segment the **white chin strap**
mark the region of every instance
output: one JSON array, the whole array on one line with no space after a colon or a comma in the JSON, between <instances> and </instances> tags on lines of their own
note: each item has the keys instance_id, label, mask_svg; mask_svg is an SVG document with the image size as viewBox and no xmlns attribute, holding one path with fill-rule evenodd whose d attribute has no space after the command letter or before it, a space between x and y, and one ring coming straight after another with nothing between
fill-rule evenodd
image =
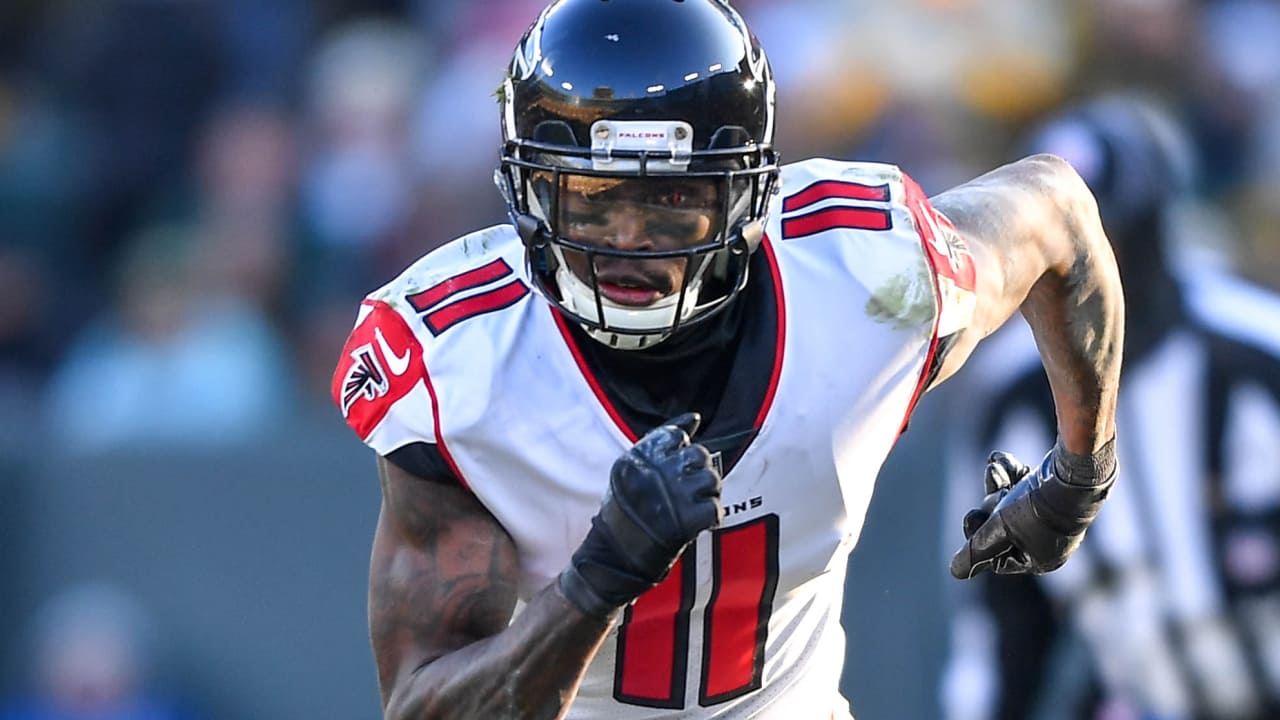
<instances>
[{"instance_id":1,"label":"white chin strap","mask_svg":"<svg viewBox=\"0 0 1280 720\"><path fill-rule=\"evenodd\" d=\"M562 259L555 277L564 307L571 312L610 328L628 331L621 333L584 326L584 330L594 339L612 348L627 350L635 350L654 346L667 338L674 323L680 292L675 292L643 307L618 305L602 295L600 299L603 317L599 314L594 290L569 269ZM689 282L680 319L682 323L710 308L715 302L701 306L695 305L702 282L703 271L710 263L703 263L696 277ZM552 248L558 256L559 248Z\"/></svg>"}]
</instances>

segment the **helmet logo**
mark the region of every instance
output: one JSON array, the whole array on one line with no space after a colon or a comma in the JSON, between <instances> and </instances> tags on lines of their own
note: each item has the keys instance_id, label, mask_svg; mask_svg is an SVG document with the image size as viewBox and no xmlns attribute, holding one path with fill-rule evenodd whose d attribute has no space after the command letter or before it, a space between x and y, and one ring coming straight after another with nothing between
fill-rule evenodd
<instances>
[{"instance_id":1,"label":"helmet logo","mask_svg":"<svg viewBox=\"0 0 1280 720\"><path fill-rule=\"evenodd\" d=\"M659 172L683 172L687 170L693 151L692 127L684 121L624 121L598 120L591 127L593 170L638 171L640 160L635 158L619 158L614 156L615 151L631 153L638 151L651 151L655 155L647 160L647 169Z\"/></svg>"}]
</instances>

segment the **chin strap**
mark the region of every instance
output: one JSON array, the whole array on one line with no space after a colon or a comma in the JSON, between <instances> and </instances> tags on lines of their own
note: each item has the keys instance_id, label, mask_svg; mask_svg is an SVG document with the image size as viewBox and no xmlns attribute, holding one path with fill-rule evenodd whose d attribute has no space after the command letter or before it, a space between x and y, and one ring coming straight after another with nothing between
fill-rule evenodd
<instances>
[{"instance_id":1,"label":"chin strap","mask_svg":"<svg viewBox=\"0 0 1280 720\"><path fill-rule=\"evenodd\" d=\"M745 244L748 255L753 254L759 247L763 240L764 234L764 223L758 219L745 224L741 227L739 235L743 244Z\"/></svg>"},{"instance_id":2,"label":"chin strap","mask_svg":"<svg viewBox=\"0 0 1280 720\"><path fill-rule=\"evenodd\" d=\"M543 224L536 216L529 214L519 214L514 217L514 225L518 235L526 249L540 246L545 244L545 234L543 230Z\"/></svg>"}]
</instances>

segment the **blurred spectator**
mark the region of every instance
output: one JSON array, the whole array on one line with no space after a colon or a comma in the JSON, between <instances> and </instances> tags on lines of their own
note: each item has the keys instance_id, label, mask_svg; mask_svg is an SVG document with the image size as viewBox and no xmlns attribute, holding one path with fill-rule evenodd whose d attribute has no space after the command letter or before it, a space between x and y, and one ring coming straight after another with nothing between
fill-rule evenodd
<instances>
[{"instance_id":1,"label":"blurred spectator","mask_svg":"<svg viewBox=\"0 0 1280 720\"><path fill-rule=\"evenodd\" d=\"M1041 0L1026 2L991 0L880 2L865 0L836 4L825 0L773 3L762 1L743 3L745 13L769 49L787 112L779 116L779 145L788 156L827 155L891 161L902 166L927 189L948 187L988 168L990 159L1007 153L1008 128L1051 108L1066 95L1077 59L1070 4Z\"/></svg>"},{"instance_id":2,"label":"blurred spectator","mask_svg":"<svg viewBox=\"0 0 1280 720\"><path fill-rule=\"evenodd\" d=\"M226 73L224 96L258 102L278 102L296 97L301 62L315 22L313 8L316 3L305 0L273 0L267 3L256 0L219 0L218 5L225 30Z\"/></svg>"},{"instance_id":3,"label":"blurred spectator","mask_svg":"<svg viewBox=\"0 0 1280 720\"><path fill-rule=\"evenodd\" d=\"M1200 4L1194 0L1089 0L1075 5L1082 10L1075 19L1082 27L1083 52L1080 57L1082 65L1078 82L1080 93L1097 93L1118 88L1141 87L1146 92L1168 100L1183 94L1194 54L1186 49L1196 44L1196 14Z\"/></svg>"},{"instance_id":4,"label":"blurred spectator","mask_svg":"<svg viewBox=\"0 0 1280 720\"><path fill-rule=\"evenodd\" d=\"M0 68L0 428L21 425L76 323L74 317L64 318L61 310L67 294L74 298L86 275L77 271L73 214L66 209L73 204L81 179L75 162L76 144L65 117L49 101L47 94L27 74L16 71L10 75ZM0 455L14 449L9 438L0 432Z\"/></svg>"},{"instance_id":5,"label":"blurred spectator","mask_svg":"<svg viewBox=\"0 0 1280 720\"><path fill-rule=\"evenodd\" d=\"M28 691L0 706L0 720L194 720L197 716L182 701L161 689L153 674L155 648L152 628L144 610L127 594L106 585L77 586L49 600L36 616L29 664L33 668Z\"/></svg>"},{"instance_id":6,"label":"blurred spectator","mask_svg":"<svg viewBox=\"0 0 1280 720\"><path fill-rule=\"evenodd\" d=\"M323 37L305 65L305 95L300 126L300 215L306 238L293 270L292 289L295 297L304 298L292 319L301 377L317 399L326 397L333 361L352 323L350 306L375 286L391 268L400 266L403 252L417 256L431 247L431 240L414 232L413 222L422 198L422 171L413 153L413 111L433 55L427 41L409 24L388 19L364 17L334 27Z\"/></svg>"},{"instance_id":7,"label":"blurred spectator","mask_svg":"<svg viewBox=\"0 0 1280 720\"><path fill-rule=\"evenodd\" d=\"M1195 75L1184 100L1195 136L1200 164L1205 170L1199 184L1201 190L1227 218L1228 230L1238 239L1224 265L1235 274L1274 291L1280 289L1280 43L1280 5L1264 0L1218 0L1201 4L1196 25L1198 51L1188 55L1195 58ZM1254 325L1269 320L1265 314L1249 315ZM1239 298L1240 293L1228 291L1225 295Z\"/></svg>"},{"instance_id":8,"label":"blurred spectator","mask_svg":"<svg viewBox=\"0 0 1280 720\"><path fill-rule=\"evenodd\" d=\"M1197 720L1276 718L1280 712L1280 472L1280 300L1259 290L1226 292L1221 286L1241 283L1214 275L1213 302L1207 302L1203 274L1175 276L1170 206L1183 200L1191 184L1190 146L1171 117L1153 105L1132 97L1109 96L1057 116L1037 133L1029 149L1056 153L1070 160L1093 189L1125 283L1126 309L1125 377L1117 417L1117 448L1122 477L1071 564L1041 578L989 576L976 586L963 588L953 625L951 658L943 679L943 705L951 720L1063 718ZM976 368L958 401L985 404L987 420L975 428L955 429L953 468L979 448L993 447L1022 455L1052 441L1055 420L1050 391L1025 326L1015 326L969 363ZM981 477L952 476L951 502L972 506L981 494Z\"/></svg>"},{"instance_id":9,"label":"blurred spectator","mask_svg":"<svg viewBox=\"0 0 1280 720\"><path fill-rule=\"evenodd\" d=\"M169 190L182 182L190 165L195 136L225 85L226 65L221 24L217 22L213 0L104 0L91 3L69 3L55 21L56 63L54 78L63 101L72 109L84 139L84 149L78 161L87 175L78 249L87 268L110 265L124 238L145 223Z\"/></svg>"},{"instance_id":10,"label":"blurred spectator","mask_svg":"<svg viewBox=\"0 0 1280 720\"><path fill-rule=\"evenodd\" d=\"M298 151L293 117L272 104L240 103L222 108L211 116L197 145L194 207L190 212L204 234L198 261L212 291L237 297L275 320L286 321L292 255L299 251L300 220L296 209L297 199Z\"/></svg>"},{"instance_id":11,"label":"blurred spectator","mask_svg":"<svg viewBox=\"0 0 1280 720\"><path fill-rule=\"evenodd\" d=\"M323 41L307 67L305 163L302 180L303 210L321 260L318 275L312 278L331 290L343 289L358 296L368 291L383 268L384 258L395 235L403 230L414 208L416 184L420 177L412 152L412 107L422 84L428 58L424 41L409 25L385 20L360 20L335 28Z\"/></svg>"},{"instance_id":12,"label":"blurred spectator","mask_svg":"<svg viewBox=\"0 0 1280 720\"><path fill-rule=\"evenodd\" d=\"M55 447L75 452L164 447L205 448L246 441L269 433L274 421L291 410L294 391L281 342L258 308L211 282L200 245L210 238L191 228L158 228L138 235L126 253L118 278L116 303L94 321L77 340L51 380L47 407Z\"/></svg>"},{"instance_id":13,"label":"blurred spectator","mask_svg":"<svg viewBox=\"0 0 1280 720\"><path fill-rule=\"evenodd\" d=\"M41 299L45 286L41 269L26 254L0 247L0 329L0 427L19 427L26 417L26 411L37 398L47 372L54 360L45 341L45 328L41 327L42 318ZM6 435L0 435L0 456L15 450Z\"/></svg>"},{"instance_id":14,"label":"blurred spectator","mask_svg":"<svg viewBox=\"0 0 1280 720\"><path fill-rule=\"evenodd\" d=\"M538 0L483 0L460 5L453 18L454 30L444 42L440 56L416 106L413 121L413 153L424 174L419 211L400 258L404 264L440 244L477 228L507 221L506 209L493 183L501 137L495 99L511 49L544 4Z\"/></svg>"}]
</instances>

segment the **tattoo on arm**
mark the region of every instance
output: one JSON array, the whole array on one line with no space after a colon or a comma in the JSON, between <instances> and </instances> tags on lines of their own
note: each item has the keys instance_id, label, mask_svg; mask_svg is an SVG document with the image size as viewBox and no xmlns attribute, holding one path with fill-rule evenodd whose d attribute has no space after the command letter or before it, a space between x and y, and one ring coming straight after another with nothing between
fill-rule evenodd
<instances>
[{"instance_id":1,"label":"tattoo on arm","mask_svg":"<svg viewBox=\"0 0 1280 720\"><path fill-rule=\"evenodd\" d=\"M515 621L508 625L516 603L519 568L514 542L481 504L462 487L422 481L380 459L383 505L371 559L369 595L369 624L386 718L522 717L553 718L567 710L583 673L610 625L581 615L552 586L534 597Z\"/></svg>"},{"instance_id":2,"label":"tattoo on arm","mask_svg":"<svg viewBox=\"0 0 1280 720\"><path fill-rule=\"evenodd\" d=\"M1114 422L1123 350L1124 316L1123 296L1110 247L1097 221L1095 217L1071 217L1067 223L1070 241L1078 249L1065 273L1047 275L1038 281L1022 306L1022 312L1034 334L1054 396L1059 432L1065 448L1080 455L1095 452L1115 435Z\"/></svg>"},{"instance_id":3,"label":"tattoo on arm","mask_svg":"<svg viewBox=\"0 0 1280 720\"><path fill-rule=\"evenodd\" d=\"M945 375L955 371L980 339L1003 323L1015 310L1020 310L1034 333L1054 395L1060 434L1067 449L1077 453L1094 452L1114 435L1114 411L1118 388L1124 329L1123 295L1115 260L1097 212L1097 206L1083 181L1063 160L1038 155L1000 168L940 196L933 203L964 233L979 269L979 307L974 326L944 369Z\"/></svg>"},{"instance_id":4,"label":"tattoo on arm","mask_svg":"<svg viewBox=\"0 0 1280 720\"><path fill-rule=\"evenodd\" d=\"M373 638L376 645L387 633L410 633L437 655L449 649L499 632L506 624L515 602L516 559L512 542L474 499L466 497L464 489L426 482L389 482L383 469L384 522L397 527L406 544L377 543L374 549L370 587L370 631L385 635Z\"/></svg>"}]
</instances>

